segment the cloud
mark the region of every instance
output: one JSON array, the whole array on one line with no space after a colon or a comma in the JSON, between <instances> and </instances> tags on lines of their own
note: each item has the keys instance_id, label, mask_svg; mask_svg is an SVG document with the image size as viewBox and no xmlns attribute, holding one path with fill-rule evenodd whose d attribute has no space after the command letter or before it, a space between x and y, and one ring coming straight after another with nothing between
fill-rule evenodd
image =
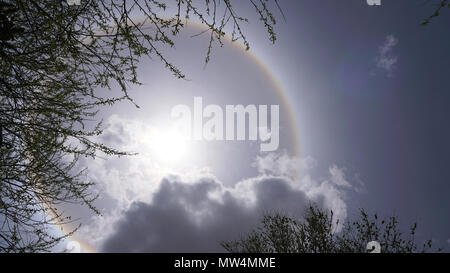
<instances>
[{"instance_id":1,"label":"cloud","mask_svg":"<svg viewBox=\"0 0 450 273\"><path fill-rule=\"evenodd\" d=\"M347 181L344 172L344 170L339 168L335 165L334 165L328 169L331 175L331 181L338 186L351 188L351 184Z\"/></svg>"},{"instance_id":2,"label":"cloud","mask_svg":"<svg viewBox=\"0 0 450 273\"><path fill-rule=\"evenodd\" d=\"M337 217L341 219L346 219L346 205L343 199L343 192L338 186L351 187L342 170L335 166L330 169L330 175L327 179L316 180L307 175L302 175L296 179L280 175L280 169L290 173L287 168L281 166L283 162L289 166L294 166L292 162L300 162L294 158L290 159L285 155L269 155L258 158L257 162L264 162L268 166L278 166L275 170L276 176L263 173L256 177L243 180L232 187L225 187L215 176L208 174L203 174L186 176L182 175L171 175L162 179L158 189L153 195L150 202L141 201L133 202L114 225L113 232L106 236L100 250L106 252L196 252L223 251L220 245L220 241L235 239L253 229L264 212L279 211L296 217L300 216L304 208L309 202L313 201L323 208L332 209ZM311 167L311 159L305 159L303 163L306 169Z\"/></svg>"},{"instance_id":3,"label":"cloud","mask_svg":"<svg viewBox=\"0 0 450 273\"><path fill-rule=\"evenodd\" d=\"M308 199L304 193L294 189L283 179L267 177L251 181L251 195L255 198L251 201L241 198L215 180L208 178L200 178L193 183L183 181L181 177L172 177L163 180L158 191L154 194L153 203L135 202L117 224L117 229L103 244L102 251L109 252L162 252L223 251L219 245L220 241L234 239L252 228L263 211L277 209L293 212L306 205Z\"/></svg>"},{"instance_id":4,"label":"cloud","mask_svg":"<svg viewBox=\"0 0 450 273\"><path fill-rule=\"evenodd\" d=\"M286 153L270 153L263 156L257 156L254 165L257 169L259 173L267 175L282 176L295 177L297 173L299 167L306 169L312 167L315 163L312 158L307 158L303 160L299 160L298 158L293 158L289 157Z\"/></svg>"},{"instance_id":5,"label":"cloud","mask_svg":"<svg viewBox=\"0 0 450 273\"><path fill-rule=\"evenodd\" d=\"M379 52L377 58L376 56L376 61L377 67L387 72L388 76L392 76L392 73L398 61L398 57L394 55L393 56L393 51L394 47L398 45L398 39L393 35L387 35L383 44L379 48Z\"/></svg>"},{"instance_id":6,"label":"cloud","mask_svg":"<svg viewBox=\"0 0 450 273\"><path fill-rule=\"evenodd\" d=\"M324 177L315 178L311 174L317 166L316 161L310 157L302 158L292 157L285 153L267 153L256 157L253 166L258 173L254 176L231 183L223 183L209 168L203 168L178 171L162 169L151 158L145 148L145 135L148 129L144 123L112 116L108 121L103 140L121 149L135 151L139 149L140 154L131 158L114 158L90 160L81 164L90 168L89 174L91 179L97 182L97 191L103 193L99 205L103 215L92 216L77 233L77 239L88 243L99 251L110 252L183 252L222 251L219 241L237 239L255 227L264 212L280 211L299 218L306 204L312 201L324 208L333 210L336 217L343 220L347 217L346 192L356 189L345 175L345 169L332 165ZM231 168L225 164L222 168Z\"/></svg>"}]
</instances>

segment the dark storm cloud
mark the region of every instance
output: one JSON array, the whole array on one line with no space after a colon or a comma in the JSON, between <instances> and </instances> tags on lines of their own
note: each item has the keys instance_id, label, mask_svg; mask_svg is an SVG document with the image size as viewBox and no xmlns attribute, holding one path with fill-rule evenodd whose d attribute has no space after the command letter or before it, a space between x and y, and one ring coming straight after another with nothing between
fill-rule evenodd
<instances>
[{"instance_id":1,"label":"dark storm cloud","mask_svg":"<svg viewBox=\"0 0 450 273\"><path fill-rule=\"evenodd\" d=\"M105 240L101 252L160 252L223 251L219 244L223 240L235 239L252 229L263 212L277 210L297 216L309 201L304 192L293 188L288 181L280 178L263 177L250 182L250 191L243 190L241 193L254 201L246 202L246 198L238 197L239 194L227 190L218 182L211 178L199 178L195 183L185 183L178 178L162 180L158 191L154 194L152 203L134 202L115 227L115 232Z\"/></svg>"}]
</instances>

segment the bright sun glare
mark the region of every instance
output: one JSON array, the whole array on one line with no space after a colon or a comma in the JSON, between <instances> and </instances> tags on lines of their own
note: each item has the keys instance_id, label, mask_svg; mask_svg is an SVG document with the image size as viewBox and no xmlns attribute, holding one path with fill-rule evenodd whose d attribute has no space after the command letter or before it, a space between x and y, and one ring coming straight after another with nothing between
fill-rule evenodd
<instances>
[{"instance_id":1,"label":"bright sun glare","mask_svg":"<svg viewBox=\"0 0 450 273\"><path fill-rule=\"evenodd\" d=\"M187 137L181 133L174 129L171 129L164 131L156 129L149 134L149 147L155 158L166 163L172 163L179 162L185 157L187 148Z\"/></svg>"}]
</instances>

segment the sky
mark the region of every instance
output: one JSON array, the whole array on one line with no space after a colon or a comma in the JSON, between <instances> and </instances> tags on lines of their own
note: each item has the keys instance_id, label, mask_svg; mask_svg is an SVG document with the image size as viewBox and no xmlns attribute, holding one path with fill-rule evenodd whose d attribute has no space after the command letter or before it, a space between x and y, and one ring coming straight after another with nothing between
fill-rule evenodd
<instances>
[{"instance_id":1,"label":"sky","mask_svg":"<svg viewBox=\"0 0 450 273\"><path fill-rule=\"evenodd\" d=\"M339 218L346 219L356 216L359 208L386 216L397 214L401 223L411 224L417 220L419 227L418 240L432 238L438 247L450 248L450 189L448 165L450 130L447 120L450 113L450 66L448 25L450 21L450 10L446 11L424 28L419 24L433 11L438 1L408 0L382 0L382 6L370 6L363 0L310 0L294 1L282 0L280 4L287 21L274 11L279 19L276 25L277 41L272 45L250 6L238 1L236 9L249 17L251 22L244 29L250 42L250 52L243 51L242 45L228 43L214 48L211 62L205 67L203 63L207 47L207 37L190 37L201 30L193 22L177 40L178 46L165 52L187 74L188 80L177 80L155 60L142 61L139 68L144 85L129 92L141 107L137 109L128 103L118 104L101 112L107 127L99 140L114 147L139 152L136 157L83 160L79 167L89 166L89 175L97 184L96 189L101 195L97 204L103 216L95 216L83 209L67 206L67 210L82 217L83 226L72 239L80 243L85 251L126 252L188 252L223 251L218 243L223 240L237 239L254 227L264 212L279 210L298 217L305 205L312 201L325 208L334 210ZM181 104L192 106L194 98L200 95L205 105L214 104L224 107L228 104L280 105L280 147L274 152L261 152L257 141L192 141L167 133L171 106Z\"/></svg>"},{"instance_id":2,"label":"sky","mask_svg":"<svg viewBox=\"0 0 450 273\"><path fill-rule=\"evenodd\" d=\"M303 151L325 165L335 163L344 166L365 183L365 194L352 194L348 203L350 208L362 207L385 214L396 212L403 221L410 222L417 221L422 228L421 234L439 240L444 246L450 230L449 174L446 170L449 150L449 130L447 119L450 99L449 56L445 53L450 43L447 27L450 19L443 10L440 18L427 27L421 27L420 23L434 8L437 1L383 1L380 7L368 6L362 1L286 1L286 18L291 18L280 33L280 50L285 53L269 63L280 62L280 67L275 71L297 104L297 112Z\"/></svg>"}]
</instances>

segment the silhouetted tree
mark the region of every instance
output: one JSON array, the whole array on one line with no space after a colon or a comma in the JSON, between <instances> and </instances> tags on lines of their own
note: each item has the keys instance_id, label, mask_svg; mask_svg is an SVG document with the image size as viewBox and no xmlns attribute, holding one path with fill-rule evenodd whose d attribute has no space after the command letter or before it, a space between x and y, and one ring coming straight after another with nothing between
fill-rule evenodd
<instances>
[{"instance_id":1,"label":"silhouetted tree","mask_svg":"<svg viewBox=\"0 0 450 273\"><path fill-rule=\"evenodd\" d=\"M121 156L129 153L116 150L94 141L92 137L102 133L101 121L92 125L99 107L112 104L121 100L132 100L128 93L129 87L138 83L137 66L140 59L145 56L158 59L178 78L184 78L184 74L164 56L161 49L174 46L174 38L185 25L185 20L191 17L202 24L210 37L205 62L209 61L213 44L220 44L227 31L234 41L240 39L248 49L249 45L241 26L247 19L238 13L231 0L206 0L202 1L182 0L165 1L173 5L169 9L165 2L157 0L81 0L79 5L70 5L64 0L0 0L0 252L47 251L63 237L54 237L49 231L49 224L71 221L70 217L58 212L57 205L64 202L83 204L98 213L92 202L97 198L90 190L93 183L85 178L84 171L77 171L76 164L80 157L95 157L99 153ZM273 30L276 20L270 10L273 6L279 9L277 1L250 0L246 3L254 8L267 31L271 42L275 42L276 36ZM118 97L98 93L98 87L106 88L119 87L122 92Z\"/></svg>"},{"instance_id":2,"label":"silhouetted tree","mask_svg":"<svg viewBox=\"0 0 450 273\"><path fill-rule=\"evenodd\" d=\"M426 26L427 25L436 17L438 17L443 9L443 8L447 7L450 8L450 1L448 0L441 0L440 2L433 13L427 18L422 22L422 26Z\"/></svg>"},{"instance_id":3,"label":"silhouetted tree","mask_svg":"<svg viewBox=\"0 0 450 273\"><path fill-rule=\"evenodd\" d=\"M429 240L419 247L415 240L417 226L416 222L412 225L408 233L401 232L398 225L398 216L392 216L386 219L381 219L375 214L371 217L361 208L358 220L348 221L341 226L338 220L336 220L332 211L329 212L315 205L311 205L306 208L302 218L298 220L280 213L267 214L262 217L261 225L239 240L222 242L220 243L227 251L235 253L350 253L360 253L367 252L367 244L372 241L376 241L380 244L382 253L401 253L424 252L432 250L432 241Z\"/></svg>"}]
</instances>

